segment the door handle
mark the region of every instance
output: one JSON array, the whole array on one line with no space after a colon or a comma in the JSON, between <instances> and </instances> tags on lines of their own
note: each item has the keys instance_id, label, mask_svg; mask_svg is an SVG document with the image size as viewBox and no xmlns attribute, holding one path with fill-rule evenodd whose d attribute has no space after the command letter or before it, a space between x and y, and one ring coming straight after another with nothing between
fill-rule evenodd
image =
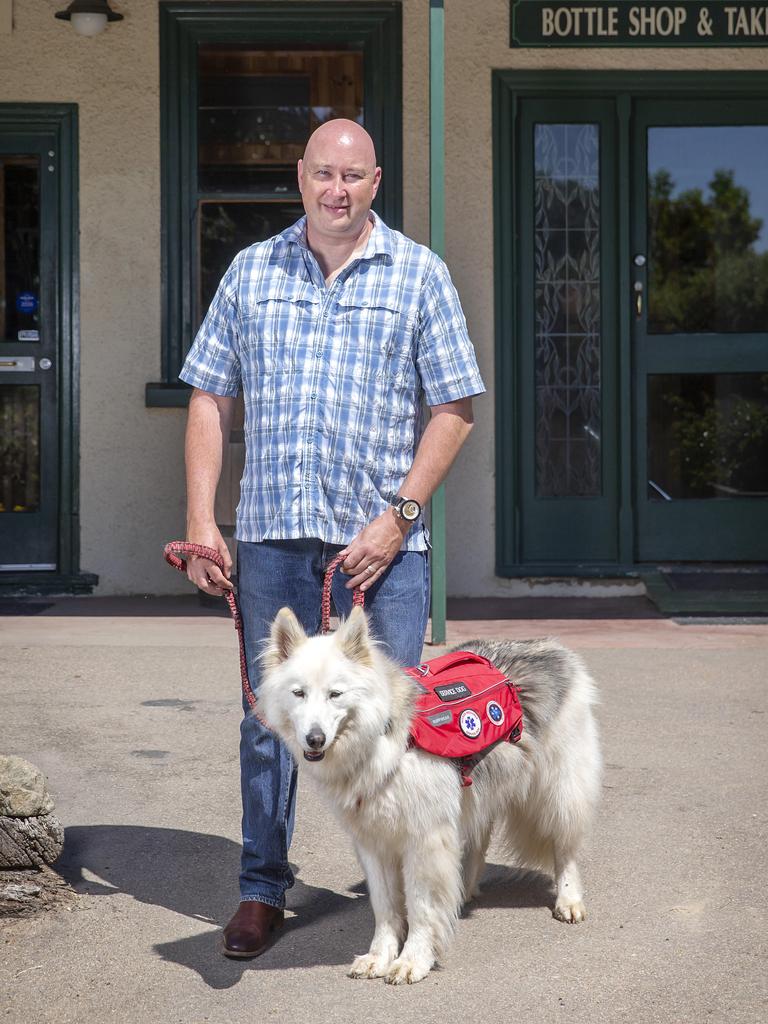
<instances>
[{"instance_id":1,"label":"door handle","mask_svg":"<svg viewBox=\"0 0 768 1024\"><path fill-rule=\"evenodd\" d=\"M18 356L16 357L10 357L0 358L0 371L15 372L33 372L35 369L35 360L34 356Z\"/></svg>"},{"instance_id":2,"label":"door handle","mask_svg":"<svg viewBox=\"0 0 768 1024\"><path fill-rule=\"evenodd\" d=\"M635 302L635 307L636 319L641 319L643 314L643 284L639 281L634 282Z\"/></svg>"}]
</instances>

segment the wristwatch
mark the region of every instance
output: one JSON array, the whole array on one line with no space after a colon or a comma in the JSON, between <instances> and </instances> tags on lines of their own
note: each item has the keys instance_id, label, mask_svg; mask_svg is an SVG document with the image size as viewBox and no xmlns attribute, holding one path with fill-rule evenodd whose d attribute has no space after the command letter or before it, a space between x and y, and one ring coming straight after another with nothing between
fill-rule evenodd
<instances>
[{"instance_id":1,"label":"wristwatch","mask_svg":"<svg viewBox=\"0 0 768 1024\"><path fill-rule=\"evenodd\" d=\"M399 496L394 499L391 502L397 516L407 522L412 523L418 519L422 512L422 508L420 504L417 500Z\"/></svg>"}]
</instances>

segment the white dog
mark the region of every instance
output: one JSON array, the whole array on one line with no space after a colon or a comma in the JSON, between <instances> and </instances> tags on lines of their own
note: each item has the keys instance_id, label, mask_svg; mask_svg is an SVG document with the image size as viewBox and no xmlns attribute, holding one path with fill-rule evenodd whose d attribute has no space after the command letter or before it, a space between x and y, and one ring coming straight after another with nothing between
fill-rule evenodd
<instances>
[{"instance_id":1,"label":"white dog","mask_svg":"<svg viewBox=\"0 0 768 1024\"><path fill-rule=\"evenodd\" d=\"M393 985L421 981L443 954L457 922L463 900L475 895L493 826L518 864L553 872L557 891L553 915L564 922L581 922L585 916L582 887L575 859L599 793L600 756L592 706L595 699L594 686L579 658L553 640L477 642L464 647L490 659L517 686L525 719L522 739L516 745L502 741L481 757L472 772L473 785L464 789L455 762L409 747L408 739L416 692L414 681L386 658L369 635L365 615L357 607L334 635L308 638L289 608L278 612L263 657L264 672L258 695L258 710L322 787L340 821L352 836L367 882L375 918L375 933L368 953L355 959L348 974L355 978L383 977Z\"/></svg>"}]
</instances>

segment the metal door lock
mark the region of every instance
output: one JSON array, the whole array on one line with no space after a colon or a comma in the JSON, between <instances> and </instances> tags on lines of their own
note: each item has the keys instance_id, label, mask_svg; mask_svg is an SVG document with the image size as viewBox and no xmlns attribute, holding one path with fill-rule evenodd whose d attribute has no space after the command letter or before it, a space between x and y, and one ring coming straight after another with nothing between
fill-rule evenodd
<instances>
[{"instance_id":1,"label":"metal door lock","mask_svg":"<svg viewBox=\"0 0 768 1024\"><path fill-rule=\"evenodd\" d=\"M43 370L49 370L52 366L52 360L46 357L44 357L39 360L39 368Z\"/></svg>"}]
</instances>

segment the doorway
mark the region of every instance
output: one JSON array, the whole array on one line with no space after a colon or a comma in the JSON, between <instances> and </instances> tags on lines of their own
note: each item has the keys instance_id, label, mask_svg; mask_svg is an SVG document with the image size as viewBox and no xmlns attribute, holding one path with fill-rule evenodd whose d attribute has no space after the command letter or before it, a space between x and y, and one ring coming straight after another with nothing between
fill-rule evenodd
<instances>
[{"instance_id":1,"label":"doorway","mask_svg":"<svg viewBox=\"0 0 768 1024\"><path fill-rule=\"evenodd\" d=\"M497 372L498 572L610 573L658 561L760 561L768 559L768 466L768 183L768 113L759 96L765 75L669 75L526 75L504 72L496 75Z\"/></svg>"},{"instance_id":2,"label":"doorway","mask_svg":"<svg viewBox=\"0 0 768 1024\"><path fill-rule=\"evenodd\" d=\"M96 578L81 576L78 571L76 436L77 385L75 336L76 208L76 112L73 106L26 105L0 107L0 588L4 591L90 589Z\"/></svg>"}]
</instances>

